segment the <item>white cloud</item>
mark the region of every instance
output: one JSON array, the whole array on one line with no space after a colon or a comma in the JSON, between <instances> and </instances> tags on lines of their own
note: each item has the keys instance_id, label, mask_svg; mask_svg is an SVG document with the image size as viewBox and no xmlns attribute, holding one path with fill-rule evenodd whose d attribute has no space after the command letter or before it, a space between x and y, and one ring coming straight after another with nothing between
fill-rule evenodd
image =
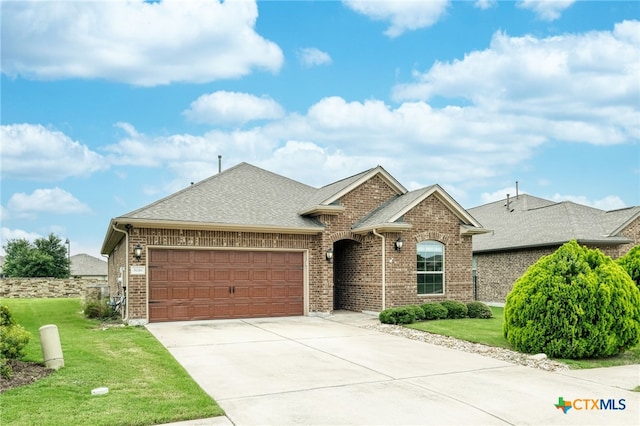
<instances>
[{"instance_id":1,"label":"white cloud","mask_svg":"<svg viewBox=\"0 0 640 426\"><path fill-rule=\"evenodd\" d=\"M10 240L23 239L32 242L38 239L43 237L36 233L29 232L19 229L11 229L3 226L0 230L0 255L6 255L5 247Z\"/></svg>"},{"instance_id":2,"label":"white cloud","mask_svg":"<svg viewBox=\"0 0 640 426\"><path fill-rule=\"evenodd\" d=\"M0 155L2 159L2 178L14 178L32 180L58 180L75 176L85 176L97 171L109 168L102 156L90 150L87 146L72 140L62 132L45 128L41 125L27 124L0 125Z\"/></svg>"},{"instance_id":3,"label":"white cloud","mask_svg":"<svg viewBox=\"0 0 640 426\"><path fill-rule=\"evenodd\" d=\"M146 2L142 0L125 1L98 1L60 2L36 1L2 2L2 40L12 40L2 46L2 72L7 75L41 79L98 78L145 86L151 86L176 82L203 82L244 76L256 69L277 72L284 62L281 48L254 32L258 11L255 1L167 0L160 2Z\"/></svg>"},{"instance_id":4,"label":"white cloud","mask_svg":"<svg viewBox=\"0 0 640 426\"><path fill-rule=\"evenodd\" d=\"M304 48L298 50L297 54L300 61L303 66L307 67L311 67L321 65L327 65L332 63L332 60L329 54L316 48Z\"/></svg>"},{"instance_id":5,"label":"white cloud","mask_svg":"<svg viewBox=\"0 0 640 426\"><path fill-rule=\"evenodd\" d=\"M516 197L516 190L515 186L509 186L511 187L506 187L495 191L491 193L485 192L481 193L480 197L482 204L486 204L502 200L507 198L507 193L511 198ZM518 189L517 193L520 195L527 193Z\"/></svg>"},{"instance_id":6,"label":"white cloud","mask_svg":"<svg viewBox=\"0 0 640 426\"><path fill-rule=\"evenodd\" d=\"M190 120L195 122L213 124L243 124L255 120L276 119L284 116L284 109L274 100L268 97L259 97L244 93L220 91L200 96L198 99L191 103L190 108L182 113Z\"/></svg>"},{"instance_id":7,"label":"white cloud","mask_svg":"<svg viewBox=\"0 0 640 426\"><path fill-rule=\"evenodd\" d=\"M399 36L405 32L428 27L437 22L445 13L451 1L443 0L417 1L381 1L359 0L343 0L343 4L356 12L375 20L390 21L391 24L384 34L392 38Z\"/></svg>"},{"instance_id":8,"label":"white cloud","mask_svg":"<svg viewBox=\"0 0 640 426\"><path fill-rule=\"evenodd\" d=\"M474 4L475 7L484 10L489 9L493 7L497 4L497 0L476 0Z\"/></svg>"},{"instance_id":9,"label":"white cloud","mask_svg":"<svg viewBox=\"0 0 640 426\"><path fill-rule=\"evenodd\" d=\"M81 202L70 193L60 188L56 187L51 189L36 189L32 194L20 193L14 193L8 201L7 208L12 214L21 215L29 215L35 213L66 214L70 214L85 213L90 211L89 206Z\"/></svg>"},{"instance_id":10,"label":"white cloud","mask_svg":"<svg viewBox=\"0 0 640 426\"><path fill-rule=\"evenodd\" d=\"M518 7L531 10L541 19L547 21L552 21L560 18L562 12L571 6L576 0L522 0L517 3Z\"/></svg>"},{"instance_id":11,"label":"white cloud","mask_svg":"<svg viewBox=\"0 0 640 426\"><path fill-rule=\"evenodd\" d=\"M552 200L557 202L564 201L570 201L575 203L584 205L607 211L626 207L624 201L619 197L614 195L610 195L598 200L590 200L588 197L580 195L562 195L557 193L553 195Z\"/></svg>"},{"instance_id":12,"label":"white cloud","mask_svg":"<svg viewBox=\"0 0 640 426\"><path fill-rule=\"evenodd\" d=\"M614 30L543 38L531 36L511 37L503 33L495 34L488 49L469 53L462 59L447 63L439 62L423 73L415 73L415 82L396 86L394 90L394 98L399 101L414 100L428 100L437 96L448 99L464 98L487 113L493 115L490 122L526 120L531 129L545 138L602 145L624 143L635 139L640 131L640 123L637 119L640 109L638 101L640 94L640 50L636 49L640 41L640 21L626 21L615 26Z\"/></svg>"}]
</instances>

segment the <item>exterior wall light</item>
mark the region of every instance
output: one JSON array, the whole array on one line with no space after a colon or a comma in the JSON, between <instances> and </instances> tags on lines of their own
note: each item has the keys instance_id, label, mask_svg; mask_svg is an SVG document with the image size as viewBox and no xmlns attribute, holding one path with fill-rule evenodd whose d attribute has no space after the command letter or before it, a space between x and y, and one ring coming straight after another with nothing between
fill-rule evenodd
<instances>
[{"instance_id":1,"label":"exterior wall light","mask_svg":"<svg viewBox=\"0 0 640 426\"><path fill-rule=\"evenodd\" d=\"M141 245L139 244L137 244L134 248L134 258L135 256L136 260L140 260L140 257L141 259L143 249Z\"/></svg>"},{"instance_id":2,"label":"exterior wall light","mask_svg":"<svg viewBox=\"0 0 640 426\"><path fill-rule=\"evenodd\" d=\"M395 250L400 251L402 249L403 245L403 241L400 237L395 241L394 246Z\"/></svg>"},{"instance_id":3,"label":"exterior wall light","mask_svg":"<svg viewBox=\"0 0 640 426\"><path fill-rule=\"evenodd\" d=\"M328 248L325 255L326 256L326 260L329 262L331 262L333 258L333 250L332 248Z\"/></svg>"}]
</instances>

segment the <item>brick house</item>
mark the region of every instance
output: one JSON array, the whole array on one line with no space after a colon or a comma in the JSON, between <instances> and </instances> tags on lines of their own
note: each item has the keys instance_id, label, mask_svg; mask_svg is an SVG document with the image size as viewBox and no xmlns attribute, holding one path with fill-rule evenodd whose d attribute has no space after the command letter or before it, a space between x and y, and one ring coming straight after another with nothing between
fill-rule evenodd
<instances>
[{"instance_id":1,"label":"brick house","mask_svg":"<svg viewBox=\"0 0 640 426\"><path fill-rule=\"evenodd\" d=\"M409 192L383 168L379 166L320 188L315 188L242 162L229 169L146 206L111 220L102 247L102 253L109 256L109 283L113 294L124 286L128 299L126 321L135 324L163 321L302 315L326 315L334 310L377 311L394 306L445 299L472 300L472 235L485 232L481 225L437 184Z\"/></svg>"},{"instance_id":2,"label":"brick house","mask_svg":"<svg viewBox=\"0 0 640 426\"><path fill-rule=\"evenodd\" d=\"M529 267L543 256L551 254L567 241L574 240L587 247L600 249L603 253L615 259L627 253L631 248L640 243L640 206L610 211L605 211L568 201L556 202L524 194L509 198L467 210L491 232L473 237L473 261L476 284L476 299L487 302L504 302L514 283Z\"/></svg>"}]
</instances>

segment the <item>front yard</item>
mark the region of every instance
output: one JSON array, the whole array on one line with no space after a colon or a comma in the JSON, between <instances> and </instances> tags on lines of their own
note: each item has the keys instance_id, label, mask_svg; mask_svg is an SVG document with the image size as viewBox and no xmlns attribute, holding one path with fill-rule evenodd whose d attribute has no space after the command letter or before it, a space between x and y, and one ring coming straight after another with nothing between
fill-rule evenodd
<instances>
[{"instance_id":1,"label":"front yard","mask_svg":"<svg viewBox=\"0 0 640 426\"><path fill-rule=\"evenodd\" d=\"M144 327L104 326L100 322L83 318L80 301L76 299L2 299L0 303L8 305L18 323L25 327L32 335L26 351L26 361L43 362L38 329L43 325L54 324L58 327L64 358L65 367L32 384L0 393L0 424L7 425L148 425L223 415L223 411L191 378L162 345ZM92 396L92 389L106 386L109 390L106 395Z\"/></svg>"},{"instance_id":2,"label":"front yard","mask_svg":"<svg viewBox=\"0 0 640 426\"><path fill-rule=\"evenodd\" d=\"M414 323L406 326L409 328L452 337L472 342L484 344L490 346L512 349L503 334L503 319L504 309L500 307L491 307L493 318L489 319L474 319L468 318L425 321ZM574 360L568 359L555 359L574 369L608 367L633 364L640 364L640 345L611 358Z\"/></svg>"}]
</instances>

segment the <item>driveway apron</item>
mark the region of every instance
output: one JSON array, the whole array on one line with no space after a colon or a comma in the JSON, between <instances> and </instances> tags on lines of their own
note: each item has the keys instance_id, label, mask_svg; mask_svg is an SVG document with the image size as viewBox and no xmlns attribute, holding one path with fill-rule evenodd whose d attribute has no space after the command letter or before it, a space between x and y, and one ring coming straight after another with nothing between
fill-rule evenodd
<instances>
[{"instance_id":1,"label":"driveway apron","mask_svg":"<svg viewBox=\"0 0 640 426\"><path fill-rule=\"evenodd\" d=\"M242 425L498 425L513 424L638 425L640 421L640 393L596 381L593 377L548 372L512 364L477 354L467 353L366 329L358 326L374 320L362 314L340 314L328 318L300 317L160 323L149 324L147 328L170 352L204 390L216 400L225 411L229 424ZM575 408L564 411L555 407L560 397L565 401L576 401ZM639 366L632 366L620 374L636 373L636 385L640 384ZM595 400L604 400L604 409L595 409Z\"/></svg>"}]
</instances>

